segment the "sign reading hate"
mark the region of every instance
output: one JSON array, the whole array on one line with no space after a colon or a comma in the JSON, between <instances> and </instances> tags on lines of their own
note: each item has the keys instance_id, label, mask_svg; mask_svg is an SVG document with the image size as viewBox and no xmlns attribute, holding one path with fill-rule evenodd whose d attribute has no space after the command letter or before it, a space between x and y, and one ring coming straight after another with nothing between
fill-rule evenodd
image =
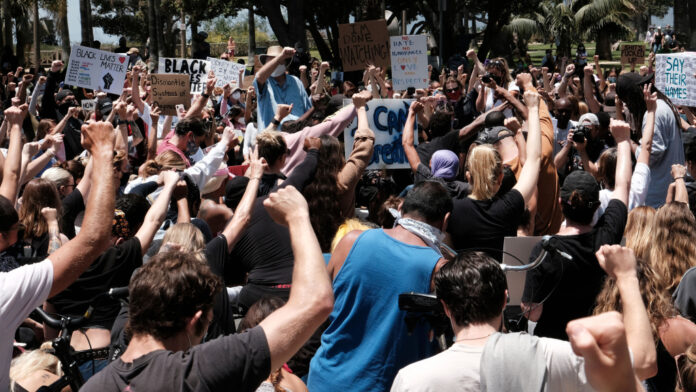
<instances>
[{"instance_id":1,"label":"sign reading hate","mask_svg":"<svg viewBox=\"0 0 696 392\"><path fill-rule=\"evenodd\" d=\"M177 115L176 106L182 104L188 109L191 103L189 79L188 75L182 74L150 74L151 84L151 92L153 99L153 106L156 105L160 108L162 115Z\"/></svg>"},{"instance_id":2,"label":"sign reading hate","mask_svg":"<svg viewBox=\"0 0 696 392\"><path fill-rule=\"evenodd\" d=\"M684 52L686 53L664 54L660 54L656 55L655 87L663 93L676 105L696 106L696 78L693 77L696 72L696 53L692 52Z\"/></svg>"},{"instance_id":3,"label":"sign reading hate","mask_svg":"<svg viewBox=\"0 0 696 392\"><path fill-rule=\"evenodd\" d=\"M343 66L343 71L347 72L350 71L362 70L369 64L385 68L390 65L389 46L389 39L386 22L383 18L378 20L366 21L349 24L339 24L339 48L340 56Z\"/></svg>"},{"instance_id":4,"label":"sign reading hate","mask_svg":"<svg viewBox=\"0 0 696 392\"><path fill-rule=\"evenodd\" d=\"M634 44L626 43L621 43L621 64L638 65L644 64L645 60L645 43Z\"/></svg>"},{"instance_id":5,"label":"sign reading hate","mask_svg":"<svg viewBox=\"0 0 696 392\"><path fill-rule=\"evenodd\" d=\"M402 144L402 133L412 99L373 99L367 103L366 108L369 126L375 134L375 142L373 156L366 169L410 169ZM345 156L349 157L352 150L355 133L357 129L357 118L348 126L344 132ZM350 104L351 100L344 100L345 105ZM417 123L414 130L417 135ZM416 143L419 138L415 137Z\"/></svg>"},{"instance_id":6,"label":"sign reading hate","mask_svg":"<svg viewBox=\"0 0 696 392\"><path fill-rule=\"evenodd\" d=\"M78 45L71 47L71 53L64 82L67 85L76 86L118 95L122 94L128 63L126 55L103 51Z\"/></svg>"},{"instance_id":7,"label":"sign reading hate","mask_svg":"<svg viewBox=\"0 0 696 392\"><path fill-rule=\"evenodd\" d=\"M392 81L394 90L405 90L409 87L420 88L426 88L428 84L427 37L420 35L414 35L410 36L394 36L390 37L390 49L391 59Z\"/></svg>"},{"instance_id":8,"label":"sign reading hate","mask_svg":"<svg viewBox=\"0 0 696 392\"><path fill-rule=\"evenodd\" d=\"M216 58L208 57L207 60L210 64L210 68L214 73L217 79L215 87L223 87L229 83L233 89L240 86L240 74L246 70L245 65L234 62Z\"/></svg>"},{"instance_id":9,"label":"sign reading hate","mask_svg":"<svg viewBox=\"0 0 696 392\"><path fill-rule=\"evenodd\" d=\"M186 74L190 76L190 92L193 94L200 94L204 92L206 82L208 73L210 70L210 64L207 60L175 58L161 58L159 60L159 72L167 74Z\"/></svg>"}]
</instances>

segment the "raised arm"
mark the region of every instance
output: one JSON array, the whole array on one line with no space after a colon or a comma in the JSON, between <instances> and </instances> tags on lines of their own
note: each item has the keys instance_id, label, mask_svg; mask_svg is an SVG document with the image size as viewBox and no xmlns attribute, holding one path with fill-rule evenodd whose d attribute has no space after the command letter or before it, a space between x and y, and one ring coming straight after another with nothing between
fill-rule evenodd
<instances>
[{"instance_id":1,"label":"raised arm","mask_svg":"<svg viewBox=\"0 0 696 392\"><path fill-rule=\"evenodd\" d=\"M140 66L135 65L132 69L132 96L131 94L133 104L140 114L144 112L144 103L140 96L140 82L139 84L140 72L141 71Z\"/></svg>"},{"instance_id":2,"label":"raised arm","mask_svg":"<svg viewBox=\"0 0 696 392\"><path fill-rule=\"evenodd\" d=\"M247 124L251 123L253 110L255 110L253 100L255 96L255 91L254 86L250 86L247 90L245 101L245 110L244 114L245 122Z\"/></svg>"},{"instance_id":3,"label":"raised arm","mask_svg":"<svg viewBox=\"0 0 696 392\"><path fill-rule=\"evenodd\" d=\"M675 201L684 203L688 205L689 203L689 197L684 178L687 171L686 166L678 164L673 164L671 170L671 174L674 181L670 186L670 190L674 189L673 192L667 192L672 193L673 198L671 200L667 200L667 202Z\"/></svg>"},{"instance_id":4,"label":"raised arm","mask_svg":"<svg viewBox=\"0 0 696 392\"><path fill-rule=\"evenodd\" d=\"M0 185L0 195L8 199L13 205L16 203L18 191L18 185L20 178L22 147L22 123L27 113L28 105L24 104L20 106L12 106L4 111L5 118L9 125L9 144L6 158L4 162L2 182Z\"/></svg>"},{"instance_id":5,"label":"raised arm","mask_svg":"<svg viewBox=\"0 0 696 392\"><path fill-rule=\"evenodd\" d=\"M612 119L610 123L610 131L616 142L617 150L617 158L615 180L615 187L611 197L614 199L618 199L628 206L628 200L632 170L630 138L630 128L628 124L622 121Z\"/></svg>"},{"instance_id":6,"label":"raised arm","mask_svg":"<svg viewBox=\"0 0 696 392\"><path fill-rule=\"evenodd\" d=\"M284 306L274 312L260 323L265 333L271 356L271 369L277 369L289 360L303 345L321 324L326 320L333 308L333 292L320 247L309 218L307 203L299 192L291 186L270 195L263 203L272 218L278 223L288 227L295 261L292 279L292 285L288 301Z\"/></svg>"},{"instance_id":7,"label":"raised arm","mask_svg":"<svg viewBox=\"0 0 696 392\"><path fill-rule=\"evenodd\" d=\"M415 135L414 134L414 126L416 119L417 113L423 110L423 104L414 99L410 106L402 134L402 144L406 156L412 171L416 173L418 166L421 162L414 144Z\"/></svg>"},{"instance_id":8,"label":"raised arm","mask_svg":"<svg viewBox=\"0 0 696 392\"><path fill-rule=\"evenodd\" d=\"M537 182L539 174L541 157L541 134L539 112L539 94L530 90L524 92L524 98L528 111L528 133L526 147L526 159L518 180L514 188L520 192L527 204L537 187Z\"/></svg>"},{"instance_id":9,"label":"raised arm","mask_svg":"<svg viewBox=\"0 0 696 392\"><path fill-rule=\"evenodd\" d=\"M357 112L358 122L351 153L343 167L337 175L337 183L340 189L353 189L361 177L366 167L368 166L373 155L374 143L375 139L374 132L370 129L366 111L366 104L367 100L360 94L354 94L352 98Z\"/></svg>"},{"instance_id":10,"label":"raised arm","mask_svg":"<svg viewBox=\"0 0 696 392\"><path fill-rule=\"evenodd\" d=\"M324 90L325 77L325 73L329 68L329 63L327 62L322 62L320 66L319 74L313 92L313 94L321 94Z\"/></svg>"},{"instance_id":11,"label":"raised arm","mask_svg":"<svg viewBox=\"0 0 696 392\"><path fill-rule=\"evenodd\" d=\"M657 374L656 353L655 345L652 334L650 321L641 294L637 275L636 260L632 249L617 245L603 245L596 254L600 266L606 271L608 275L615 279L621 300L623 313L623 319L626 329L626 338L633 354L633 365L635 372L639 379L644 380Z\"/></svg>"},{"instance_id":12,"label":"raised arm","mask_svg":"<svg viewBox=\"0 0 696 392\"><path fill-rule=\"evenodd\" d=\"M150 115L152 122L152 126L148 129L147 140L147 161L155 158L157 154L157 143L158 125L160 114L160 110L158 106L153 104L151 110Z\"/></svg>"},{"instance_id":13,"label":"raised arm","mask_svg":"<svg viewBox=\"0 0 696 392\"><path fill-rule=\"evenodd\" d=\"M593 93L594 89L594 83L593 70L591 65L586 65L584 69L583 87L584 97L589 109L593 113L598 113L601 108L599 103Z\"/></svg>"},{"instance_id":14,"label":"raised arm","mask_svg":"<svg viewBox=\"0 0 696 392\"><path fill-rule=\"evenodd\" d=\"M287 117L291 112L294 104L277 104L276 109L276 113L272 121L268 125L264 131L273 131L277 130L280 124L286 116Z\"/></svg>"},{"instance_id":15,"label":"raised arm","mask_svg":"<svg viewBox=\"0 0 696 392\"><path fill-rule=\"evenodd\" d=\"M43 95L45 90L46 78L45 76L40 76L37 83L33 89L28 111L31 115L36 116L39 114L36 110L36 106L38 101L39 96Z\"/></svg>"},{"instance_id":16,"label":"raised arm","mask_svg":"<svg viewBox=\"0 0 696 392\"><path fill-rule=\"evenodd\" d=\"M568 85L575 71L575 67L574 64L569 64L566 68L565 74L564 74L560 84L559 86L558 93L559 97L562 98L566 96L567 95Z\"/></svg>"},{"instance_id":17,"label":"raised arm","mask_svg":"<svg viewBox=\"0 0 696 392\"><path fill-rule=\"evenodd\" d=\"M215 84L217 80L214 76L214 73L211 71L208 76L206 83L205 90L194 102L186 113L184 117L186 118L193 117L201 117L201 114L207 103L210 96L213 92Z\"/></svg>"},{"instance_id":18,"label":"raised arm","mask_svg":"<svg viewBox=\"0 0 696 392\"><path fill-rule=\"evenodd\" d=\"M260 89L266 82L278 65L283 65L287 59L289 59L293 57L295 53L295 49L290 47L285 47L280 55L273 58L267 61L261 68L257 73L255 79Z\"/></svg>"},{"instance_id":19,"label":"raised arm","mask_svg":"<svg viewBox=\"0 0 696 392\"><path fill-rule=\"evenodd\" d=\"M159 178L163 185L162 190L155 201L149 209L140 228L135 235L140 242L141 248L144 253L150 246L155 234L162 224L166 216L172 194L180 178L180 174L174 171L167 170L160 173Z\"/></svg>"},{"instance_id":20,"label":"raised arm","mask_svg":"<svg viewBox=\"0 0 696 392\"><path fill-rule=\"evenodd\" d=\"M56 113L55 91L59 81L59 73L63 66L63 62L59 60L56 60L52 62L46 81L44 94L41 101L41 106L40 115L43 120L49 118L58 120Z\"/></svg>"},{"instance_id":21,"label":"raised arm","mask_svg":"<svg viewBox=\"0 0 696 392\"><path fill-rule=\"evenodd\" d=\"M82 145L90 152L93 162L92 177L93 184L86 207L82 228L77 236L52 254L50 258L53 264L54 276L50 297L62 291L78 278L89 266L94 260L110 246L111 226L114 211L115 193L115 184L112 165L114 142L114 132L111 124L104 122L98 122L82 126Z\"/></svg>"}]
</instances>

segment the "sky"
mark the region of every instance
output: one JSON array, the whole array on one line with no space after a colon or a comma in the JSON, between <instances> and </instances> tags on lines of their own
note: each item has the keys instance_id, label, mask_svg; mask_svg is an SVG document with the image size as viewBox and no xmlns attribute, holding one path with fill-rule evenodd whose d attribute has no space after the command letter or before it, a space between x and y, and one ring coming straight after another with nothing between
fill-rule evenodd
<instances>
[{"instance_id":1,"label":"sky","mask_svg":"<svg viewBox=\"0 0 696 392\"><path fill-rule=\"evenodd\" d=\"M79 0L68 0L68 11L69 25L71 41L78 44L81 40L79 9ZM104 44L117 44L118 40L117 36L105 34L101 28L94 28L94 38ZM655 25L664 26L668 24L674 25L673 9L671 7L664 18L659 18L653 17L651 23ZM240 17L245 17L245 15L240 15Z\"/></svg>"}]
</instances>

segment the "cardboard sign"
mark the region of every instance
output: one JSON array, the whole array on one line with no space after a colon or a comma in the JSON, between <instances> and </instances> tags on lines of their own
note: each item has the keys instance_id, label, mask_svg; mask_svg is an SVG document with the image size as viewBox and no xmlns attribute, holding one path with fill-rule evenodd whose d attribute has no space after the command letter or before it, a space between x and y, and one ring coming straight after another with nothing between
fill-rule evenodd
<instances>
[{"instance_id":1,"label":"cardboard sign","mask_svg":"<svg viewBox=\"0 0 696 392\"><path fill-rule=\"evenodd\" d=\"M389 46L389 36L387 30L387 25L384 19L368 21L347 24L339 24L339 51L343 66L343 71L349 71L362 70L369 64L384 68L390 65Z\"/></svg>"},{"instance_id":2,"label":"cardboard sign","mask_svg":"<svg viewBox=\"0 0 696 392\"><path fill-rule=\"evenodd\" d=\"M210 64L210 68L214 73L217 79L215 87L223 87L229 83L233 88L240 87L240 82L239 77L241 72L245 71L245 65L230 61L208 57L207 60Z\"/></svg>"},{"instance_id":3,"label":"cardboard sign","mask_svg":"<svg viewBox=\"0 0 696 392\"><path fill-rule=\"evenodd\" d=\"M422 35L414 35L410 36L394 36L390 37L390 50L393 90L405 90L409 87L420 88L427 88L428 82L427 37Z\"/></svg>"},{"instance_id":4,"label":"cardboard sign","mask_svg":"<svg viewBox=\"0 0 696 392\"><path fill-rule=\"evenodd\" d=\"M187 110L191 105L190 86L190 79L188 75L182 74L151 74L151 92L153 99L153 106L156 105L160 108L163 115L177 115L176 106L182 103Z\"/></svg>"},{"instance_id":5,"label":"cardboard sign","mask_svg":"<svg viewBox=\"0 0 696 392\"><path fill-rule=\"evenodd\" d=\"M94 111L96 108L96 99L86 99L81 101L81 106L84 111L89 112Z\"/></svg>"},{"instance_id":6,"label":"cardboard sign","mask_svg":"<svg viewBox=\"0 0 696 392\"><path fill-rule=\"evenodd\" d=\"M696 106L696 79L693 74L696 73L696 52L683 52L685 53L665 54L660 54L656 55L655 87L663 93L676 105Z\"/></svg>"},{"instance_id":7,"label":"cardboard sign","mask_svg":"<svg viewBox=\"0 0 696 392\"><path fill-rule=\"evenodd\" d=\"M367 169L406 169L410 168L409 164L402 146L402 133L410 105L413 100L389 99L373 99L367 103L366 107L369 126L375 134L375 142L373 156ZM349 157L353 147L354 136L357 129L357 118L344 130L345 157ZM417 135L417 123L414 126L414 131ZM345 100L343 104L349 104L351 100ZM414 140L417 144L417 136Z\"/></svg>"},{"instance_id":8,"label":"cardboard sign","mask_svg":"<svg viewBox=\"0 0 696 392\"><path fill-rule=\"evenodd\" d=\"M636 64L641 65L645 62L645 46L643 43L637 44L621 43L621 64L627 64L632 65Z\"/></svg>"},{"instance_id":9,"label":"cardboard sign","mask_svg":"<svg viewBox=\"0 0 696 392\"><path fill-rule=\"evenodd\" d=\"M200 94L204 92L206 82L208 73L210 70L210 64L207 60L175 58L164 58L160 57L158 69L160 73L171 74L186 74L190 76L190 92L193 94Z\"/></svg>"},{"instance_id":10,"label":"cardboard sign","mask_svg":"<svg viewBox=\"0 0 696 392\"><path fill-rule=\"evenodd\" d=\"M64 82L65 84L120 95L122 92L128 64L128 59L126 55L94 49L78 45L71 47L71 53Z\"/></svg>"}]
</instances>

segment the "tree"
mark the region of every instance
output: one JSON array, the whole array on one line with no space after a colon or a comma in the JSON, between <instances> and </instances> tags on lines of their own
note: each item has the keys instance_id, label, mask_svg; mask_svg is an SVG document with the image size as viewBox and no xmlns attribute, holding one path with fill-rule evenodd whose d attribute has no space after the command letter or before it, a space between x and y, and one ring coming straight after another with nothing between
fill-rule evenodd
<instances>
[{"instance_id":1,"label":"tree","mask_svg":"<svg viewBox=\"0 0 696 392\"><path fill-rule=\"evenodd\" d=\"M94 42L92 23L92 8L90 0L80 0L79 5L80 11L81 33L81 40L83 45L89 46L93 46Z\"/></svg>"},{"instance_id":2,"label":"tree","mask_svg":"<svg viewBox=\"0 0 696 392\"><path fill-rule=\"evenodd\" d=\"M309 0L286 0L282 5L280 0L259 0L255 3L259 8L257 12L262 15L267 17L272 30L281 45L300 48L307 50L308 48L305 29L305 2ZM284 5L287 12L287 23L281 6Z\"/></svg>"}]
</instances>

